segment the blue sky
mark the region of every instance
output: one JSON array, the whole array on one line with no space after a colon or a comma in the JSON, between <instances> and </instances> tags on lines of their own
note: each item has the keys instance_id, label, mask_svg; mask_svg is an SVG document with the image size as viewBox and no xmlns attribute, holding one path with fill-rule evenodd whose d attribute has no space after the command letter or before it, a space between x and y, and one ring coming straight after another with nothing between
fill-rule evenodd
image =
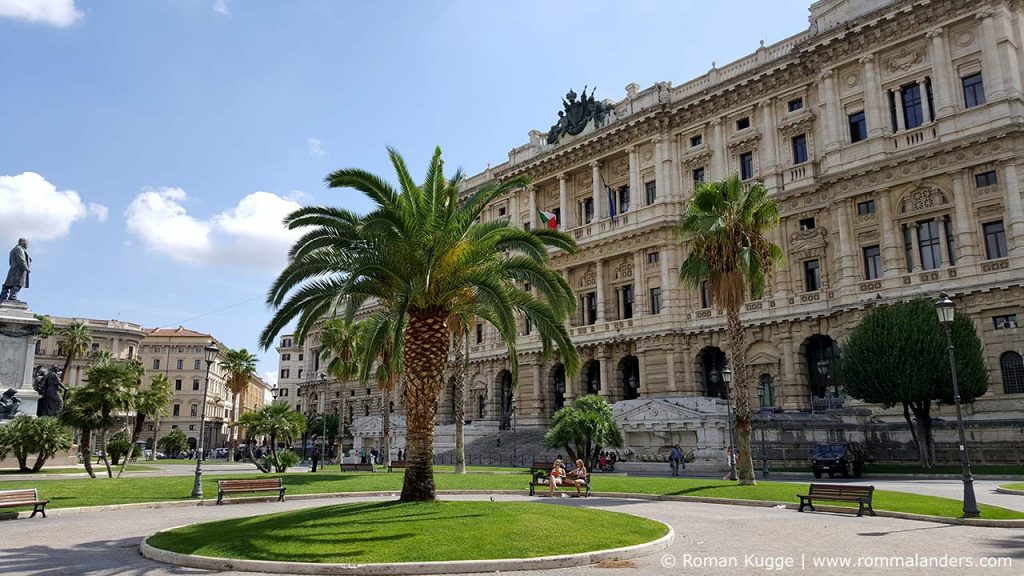
<instances>
[{"instance_id":1,"label":"blue sky","mask_svg":"<svg viewBox=\"0 0 1024 576\"><path fill-rule=\"evenodd\" d=\"M53 315L126 320L150 327L179 325L212 333L232 347L256 348L256 337L269 316L262 297L282 262L291 236L278 224L282 215L300 204L327 203L365 211L367 205L353 192L324 189L323 176L339 167L361 167L389 177L385 145L396 146L416 172L440 144L449 166L463 166L471 175L505 160L510 149L527 142L529 129L547 130L555 120L564 92L597 86L596 99L622 99L627 83L683 82L754 51L762 38L771 44L806 28L808 0L694 2L690 1L585 2L385 1L380 2L233 0L0 0L0 249L7 250L20 235L30 238L34 285L22 294L36 312ZM261 353L261 372L276 372L276 353Z\"/></svg>"}]
</instances>

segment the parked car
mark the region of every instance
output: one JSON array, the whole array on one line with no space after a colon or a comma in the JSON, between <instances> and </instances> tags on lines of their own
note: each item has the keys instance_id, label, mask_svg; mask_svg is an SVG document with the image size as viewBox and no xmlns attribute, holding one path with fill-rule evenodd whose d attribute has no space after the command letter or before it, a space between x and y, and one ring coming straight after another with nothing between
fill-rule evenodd
<instances>
[{"instance_id":1,"label":"parked car","mask_svg":"<svg viewBox=\"0 0 1024 576\"><path fill-rule=\"evenodd\" d=\"M812 471L815 478L821 478L826 472L831 478L840 473L844 478L861 477L866 463L866 452L861 444L854 442L832 442L830 443L820 443L815 446L812 458Z\"/></svg>"},{"instance_id":2,"label":"parked car","mask_svg":"<svg viewBox=\"0 0 1024 576\"><path fill-rule=\"evenodd\" d=\"M144 458L149 459L152 455L152 450L146 449L142 451ZM167 457L164 453L158 451L156 454L156 459L163 459Z\"/></svg>"}]
</instances>

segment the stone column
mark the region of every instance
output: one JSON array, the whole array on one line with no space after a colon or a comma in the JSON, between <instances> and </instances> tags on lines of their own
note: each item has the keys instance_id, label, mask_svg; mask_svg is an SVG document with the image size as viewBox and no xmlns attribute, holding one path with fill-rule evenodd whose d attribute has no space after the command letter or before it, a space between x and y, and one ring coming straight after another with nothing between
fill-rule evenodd
<instances>
[{"instance_id":1,"label":"stone column","mask_svg":"<svg viewBox=\"0 0 1024 576\"><path fill-rule=\"evenodd\" d=\"M538 355L536 362L538 363L533 366L533 397L534 415L538 416L541 414L542 384L542 361ZM522 411L521 407L517 406L517 411ZM519 415L520 420L522 415Z\"/></svg>"},{"instance_id":2,"label":"stone column","mask_svg":"<svg viewBox=\"0 0 1024 576\"><path fill-rule=\"evenodd\" d=\"M1008 216L1009 225L1007 231L1010 238L1008 244L1009 252L1015 259L1024 256L1024 204L1022 204L1020 185L1015 164L1011 162L1004 167L1004 189L1006 197L1006 204L1005 211Z\"/></svg>"},{"instance_id":3,"label":"stone column","mask_svg":"<svg viewBox=\"0 0 1024 576\"><path fill-rule=\"evenodd\" d=\"M536 229L537 227L538 216L536 200L536 195L537 191L535 186L529 186L527 190L529 195L529 203L528 207L529 211L529 216L528 220L530 224L530 229Z\"/></svg>"},{"instance_id":4,"label":"stone column","mask_svg":"<svg viewBox=\"0 0 1024 576\"><path fill-rule=\"evenodd\" d=\"M645 193L640 178L640 172L639 151L637 146L633 145L627 147L629 164L629 184L631 196L631 202L636 203L637 206L642 206L646 202Z\"/></svg>"},{"instance_id":5,"label":"stone column","mask_svg":"<svg viewBox=\"0 0 1024 576\"><path fill-rule=\"evenodd\" d=\"M835 215L840 235L838 243L837 281L839 285L847 284L850 279L856 280L857 275L853 251L856 247L856 240L853 235L850 219L850 200L845 199L837 201L838 205Z\"/></svg>"},{"instance_id":6,"label":"stone column","mask_svg":"<svg viewBox=\"0 0 1024 576\"><path fill-rule=\"evenodd\" d=\"M777 140L776 122L774 110L774 101L772 97L760 102L763 123L764 137L764 173L773 172L777 167L779 163L778 159Z\"/></svg>"},{"instance_id":7,"label":"stone column","mask_svg":"<svg viewBox=\"0 0 1024 576\"><path fill-rule=\"evenodd\" d=\"M570 223L571 213L569 209L568 188L567 175L563 173L557 176L559 184L559 192L560 220L559 225L560 229L565 230L571 228L572 224Z\"/></svg>"},{"instance_id":8,"label":"stone column","mask_svg":"<svg viewBox=\"0 0 1024 576\"><path fill-rule=\"evenodd\" d=\"M667 384L668 391L671 393L678 393L678 385L676 371L675 352L674 347L669 346L665 348L666 356Z\"/></svg>"},{"instance_id":9,"label":"stone column","mask_svg":"<svg viewBox=\"0 0 1024 576\"><path fill-rule=\"evenodd\" d=\"M997 44L997 53L999 61L999 86L1006 98L1019 98L1022 92L1021 83L1021 65L1016 47L1013 39L1019 35L1006 5L998 7L994 17L994 26ZM999 38L1007 38L1003 41L999 41Z\"/></svg>"},{"instance_id":10,"label":"stone column","mask_svg":"<svg viewBox=\"0 0 1024 576\"><path fill-rule=\"evenodd\" d=\"M905 122L905 114L902 97L902 88L896 88L891 91L893 93L896 109L896 128L897 132L902 131L906 129Z\"/></svg>"},{"instance_id":11,"label":"stone column","mask_svg":"<svg viewBox=\"0 0 1024 576\"><path fill-rule=\"evenodd\" d=\"M634 296L633 307L633 316L636 317L647 315L648 311L646 307L647 293L645 268L646 262L644 250L638 250L634 252L633 265L634 270L633 275Z\"/></svg>"},{"instance_id":12,"label":"stone column","mask_svg":"<svg viewBox=\"0 0 1024 576\"><path fill-rule=\"evenodd\" d=\"M927 93L927 85L925 77L918 80L919 92L921 96L922 104L922 108L923 122L930 122L934 120L935 114L928 102Z\"/></svg>"},{"instance_id":13,"label":"stone column","mask_svg":"<svg viewBox=\"0 0 1024 576\"><path fill-rule=\"evenodd\" d=\"M726 154L726 145L721 118L716 118L711 121L713 136L713 150L711 164L712 174L706 176L707 180L723 179L727 177L728 164Z\"/></svg>"},{"instance_id":14,"label":"stone column","mask_svg":"<svg viewBox=\"0 0 1024 576\"><path fill-rule=\"evenodd\" d=\"M605 312L604 281L605 281L603 260L596 260L596 288L597 310L597 315L596 322L600 323L604 322L606 317Z\"/></svg>"},{"instance_id":15,"label":"stone column","mask_svg":"<svg viewBox=\"0 0 1024 576\"><path fill-rule=\"evenodd\" d=\"M942 27L928 31L926 35L930 40L930 56L934 78L933 93L935 108L935 118L941 118L953 114L956 110L956 99L953 82L954 74L951 68L951 63L947 53L944 36Z\"/></svg>"},{"instance_id":16,"label":"stone column","mask_svg":"<svg viewBox=\"0 0 1024 576\"><path fill-rule=\"evenodd\" d=\"M819 122L822 128L825 153L840 148L841 132L841 125L838 121L838 102L836 98L835 82L833 70L827 69L818 74L820 98L819 106L822 110L819 114Z\"/></svg>"},{"instance_id":17,"label":"stone column","mask_svg":"<svg viewBox=\"0 0 1024 576\"><path fill-rule=\"evenodd\" d=\"M977 261L979 253L973 229L974 214L972 213L970 196L971 192L967 184L968 175L963 171L958 171L953 174L953 192L955 199L956 215L954 224L955 228L958 257L958 262L964 266L973 266Z\"/></svg>"},{"instance_id":18,"label":"stone column","mask_svg":"<svg viewBox=\"0 0 1024 576\"><path fill-rule=\"evenodd\" d=\"M593 221L600 220L605 212L602 208L601 196L603 187L600 170L601 166L600 162L594 161L589 164L592 169L592 197L594 216Z\"/></svg>"},{"instance_id":19,"label":"stone column","mask_svg":"<svg viewBox=\"0 0 1024 576\"><path fill-rule=\"evenodd\" d=\"M662 251L659 255L659 259L661 283L661 303L662 313L666 313L671 301L674 300L675 295L670 282L669 261L669 251Z\"/></svg>"},{"instance_id":20,"label":"stone column","mask_svg":"<svg viewBox=\"0 0 1024 576\"><path fill-rule=\"evenodd\" d=\"M994 11L990 8L985 6L975 17L980 21L981 35L983 78L987 102L1002 98L1006 94L1003 85L1003 72L1000 66L1000 61L996 39L995 21L993 17Z\"/></svg>"},{"instance_id":21,"label":"stone column","mask_svg":"<svg viewBox=\"0 0 1024 576\"><path fill-rule=\"evenodd\" d=\"M885 278L899 275L902 267L901 248L902 237L897 238L896 231L899 230L898 225L892 218L890 193L887 189L878 194L878 207L879 211L878 220L881 233L881 244L882 262Z\"/></svg>"},{"instance_id":22,"label":"stone column","mask_svg":"<svg viewBox=\"0 0 1024 576\"><path fill-rule=\"evenodd\" d=\"M800 398L809 402L810 392L806 382L799 382L795 368L795 356L794 345L792 335L788 335L782 343L783 361L784 376L776 381L777 386L776 395L777 403L783 408L796 408L801 406L802 402L796 406L787 405L781 400L788 396L794 396ZM787 390L782 386L778 386L784 382L793 385L791 389Z\"/></svg>"},{"instance_id":23,"label":"stone column","mask_svg":"<svg viewBox=\"0 0 1024 576\"><path fill-rule=\"evenodd\" d=\"M664 161L666 156L664 143L666 138L661 134L657 134L652 140L654 147L655 177L657 196L667 199L669 192L668 179L666 174Z\"/></svg>"},{"instance_id":24,"label":"stone column","mask_svg":"<svg viewBox=\"0 0 1024 576\"><path fill-rule=\"evenodd\" d=\"M600 385L600 395L609 401L613 394L613 380L611 366L612 359L610 358L606 348L602 346L598 351L596 357L599 361Z\"/></svg>"},{"instance_id":25,"label":"stone column","mask_svg":"<svg viewBox=\"0 0 1024 576\"><path fill-rule=\"evenodd\" d=\"M884 111L887 109L887 103L883 102L883 94L880 87L876 71L875 58L872 53L858 59L864 67L865 103L865 111L869 137L887 133Z\"/></svg>"},{"instance_id":26,"label":"stone column","mask_svg":"<svg viewBox=\"0 0 1024 576\"><path fill-rule=\"evenodd\" d=\"M514 190L510 192L510 208L509 220L514 227L522 227L521 217L520 194L521 190Z\"/></svg>"},{"instance_id":27,"label":"stone column","mask_svg":"<svg viewBox=\"0 0 1024 576\"><path fill-rule=\"evenodd\" d=\"M666 146L668 152L667 165L668 181L670 197L674 199L681 198L683 195L684 177L681 172L681 135L676 135L668 138Z\"/></svg>"}]
</instances>

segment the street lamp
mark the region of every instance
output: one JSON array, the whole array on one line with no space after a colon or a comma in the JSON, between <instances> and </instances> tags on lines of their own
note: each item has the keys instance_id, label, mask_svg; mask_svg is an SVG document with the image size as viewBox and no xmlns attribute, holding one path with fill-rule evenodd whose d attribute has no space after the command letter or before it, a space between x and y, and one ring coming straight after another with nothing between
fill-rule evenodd
<instances>
[{"instance_id":1,"label":"street lamp","mask_svg":"<svg viewBox=\"0 0 1024 576\"><path fill-rule=\"evenodd\" d=\"M955 361L955 353L950 328L954 319L954 303L946 293L941 293L939 299L935 305L939 320L944 329L947 343L956 411L959 440L959 451L962 469L963 493L963 509L964 517L979 517L980 513L975 496L965 435Z\"/></svg>"},{"instance_id":2,"label":"street lamp","mask_svg":"<svg viewBox=\"0 0 1024 576\"><path fill-rule=\"evenodd\" d=\"M769 474L766 437L767 419L770 419L771 412L766 413L764 409L767 401L767 394L768 390L765 382L763 380L758 383L758 388L761 406L761 443L762 465L762 473L763 477L767 478Z\"/></svg>"},{"instance_id":3,"label":"street lamp","mask_svg":"<svg viewBox=\"0 0 1024 576\"><path fill-rule=\"evenodd\" d=\"M517 453L516 419L516 397L514 394L511 399L511 412L512 420L513 442L512 467L516 467Z\"/></svg>"},{"instance_id":4,"label":"street lamp","mask_svg":"<svg viewBox=\"0 0 1024 576\"><path fill-rule=\"evenodd\" d=\"M320 378L321 390L320 396L324 405L320 408L321 416L322 428L321 447L321 452L320 465L322 470L326 466L325 456L326 430L326 375L322 371L319 375Z\"/></svg>"},{"instance_id":5,"label":"street lamp","mask_svg":"<svg viewBox=\"0 0 1024 576\"><path fill-rule=\"evenodd\" d=\"M731 398L729 392L732 379L732 372L727 366L721 373L722 380L725 385L724 393L727 405L727 410L729 441L731 454L729 454L730 472L730 480L734 481L738 479L737 469L736 467L737 453L733 428L731 410Z\"/></svg>"},{"instance_id":6,"label":"street lamp","mask_svg":"<svg viewBox=\"0 0 1024 576\"><path fill-rule=\"evenodd\" d=\"M204 447L204 432L206 421L206 407L210 378L210 370L212 365L216 360L219 354L219 350L213 340L209 345L205 347L206 375L203 392L203 396L199 437L197 444L200 453L197 457L192 497L200 499L203 495L201 481L202 470L201 469L202 455Z\"/></svg>"}]
</instances>

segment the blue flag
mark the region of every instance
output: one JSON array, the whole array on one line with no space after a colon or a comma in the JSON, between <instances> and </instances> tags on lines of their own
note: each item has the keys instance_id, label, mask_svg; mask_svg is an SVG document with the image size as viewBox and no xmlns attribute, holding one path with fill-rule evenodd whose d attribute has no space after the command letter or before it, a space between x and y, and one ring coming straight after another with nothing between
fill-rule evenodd
<instances>
[{"instance_id":1,"label":"blue flag","mask_svg":"<svg viewBox=\"0 0 1024 576\"><path fill-rule=\"evenodd\" d=\"M613 189L609 185L605 184L605 187L607 191L609 208L609 218L615 218L616 214L615 201L615 195Z\"/></svg>"}]
</instances>

